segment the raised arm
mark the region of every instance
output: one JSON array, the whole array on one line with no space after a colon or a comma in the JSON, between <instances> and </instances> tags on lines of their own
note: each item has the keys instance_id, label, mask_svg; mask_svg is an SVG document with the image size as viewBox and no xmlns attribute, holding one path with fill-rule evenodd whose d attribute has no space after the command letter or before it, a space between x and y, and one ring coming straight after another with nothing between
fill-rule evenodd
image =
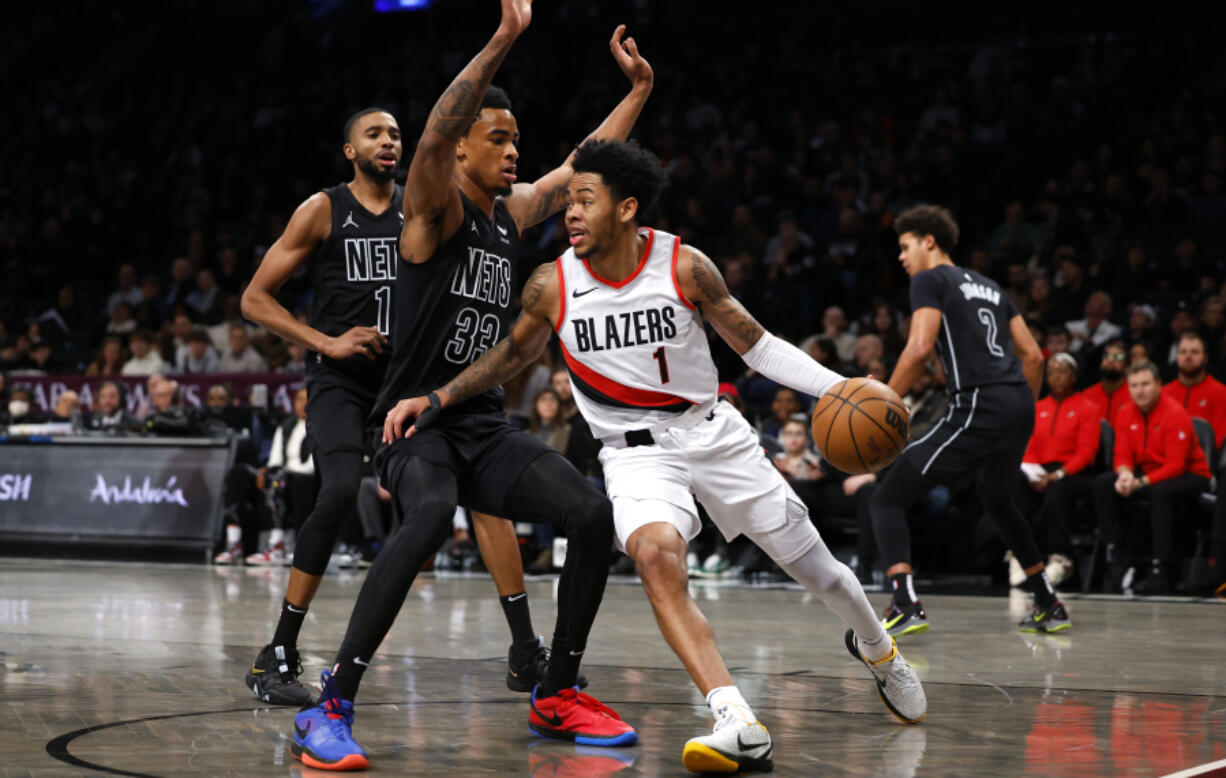
<instances>
[{"instance_id":1,"label":"raised arm","mask_svg":"<svg viewBox=\"0 0 1226 778\"><path fill-rule=\"evenodd\" d=\"M458 142L473 122L491 80L514 42L531 21L531 0L501 0L502 15L499 27L486 45L459 73L431 110L410 165L406 182L404 203L405 223L400 244L401 255L410 261L423 261L433 255L439 244L457 229L463 218L458 191L452 179Z\"/></svg>"},{"instance_id":2,"label":"raised arm","mask_svg":"<svg viewBox=\"0 0 1226 778\"><path fill-rule=\"evenodd\" d=\"M437 408L454 405L501 385L537 359L546 347L560 308L559 287L555 262L540 265L526 284L522 294L522 311L509 336L498 343L444 386L432 393L437 399ZM431 404L429 396L403 399L389 412L385 421L383 441L389 443L402 436L407 437L415 434L416 426L405 429L406 423L418 418Z\"/></svg>"},{"instance_id":3,"label":"raised arm","mask_svg":"<svg viewBox=\"0 0 1226 778\"><path fill-rule=\"evenodd\" d=\"M636 122L652 89L654 78L651 66L639 53L634 38L623 38L626 29L625 25L618 25L609 43L614 59L631 83L631 90L605 119L585 140L625 140ZM573 173L571 166L573 152L562 164L533 183L517 184L505 201L511 215L521 231L541 222L563 207L567 185Z\"/></svg>"},{"instance_id":4,"label":"raised arm","mask_svg":"<svg viewBox=\"0 0 1226 778\"><path fill-rule=\"evenodd\" d=\"M908 340L899 358L888 384L900 397L904 397L910 390L922 372L933 352L937 336L941 327L942 315L940 309L933 307L920 307L913 311Z\"/></svg>"},{"instance_id":5,"label":"raised arm","mask_svg":"<svg viewBox=\"0 0 1226 778\"><path fill-rule=\"evenodd\" d=\"M329 336L298 320L276 300L275 294L285 282L329 234L331 222L331 204L327 194L317 193L302 203L292 216L283 234L268 250L241 299L241 309L244 316L282 337L333 359L343 359L354 354L361 354L373 359L387 341L374 326L353 328L339 337Z\"/></svg>"},{"instance_id":6,"label":"raised arm","mask_svg":"<svg viewBox=\"0 0 1226 778\"><path fill-rule=\"evenodd\" d=\"M703 315L725 342L741 356L749 367L777 383L790 387L804 394L819 397L845 377L825 367L791 344L768 333L745 308L729 292L720 272L713 262L698 250L688 246L682 246L678 257L676 273L682 295L689 301L699 307Z\"/></svg>"}]
</instances>

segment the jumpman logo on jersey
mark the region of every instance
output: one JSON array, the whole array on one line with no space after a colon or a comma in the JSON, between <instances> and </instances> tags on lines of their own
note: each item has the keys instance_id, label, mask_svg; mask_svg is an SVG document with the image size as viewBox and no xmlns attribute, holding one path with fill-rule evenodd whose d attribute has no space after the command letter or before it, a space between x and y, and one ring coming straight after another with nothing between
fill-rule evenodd
<instances>
[{"instance_id":1,"label":"jumpman logo on jersey","mask_svg":"<svg viewBox=\"0 0 1226 778\"><path fill-rule=\"evenodd\" d=\"M350 211L342 225L342 229L352 226L352 227L360 229L360 227L354 219L352 210Z\"/></svg>"},{"instance_id":2,"label":"jumpman logo on jersey","mask_svg":"<svg viewBox=\"0 0 1226 778\"><path fill-rule=\"evenodd\" d=\"M475 233L480 234L480 233L474 220L473 222L470 222L471 227L471 231Z\"/></svg>"}]
</instances>

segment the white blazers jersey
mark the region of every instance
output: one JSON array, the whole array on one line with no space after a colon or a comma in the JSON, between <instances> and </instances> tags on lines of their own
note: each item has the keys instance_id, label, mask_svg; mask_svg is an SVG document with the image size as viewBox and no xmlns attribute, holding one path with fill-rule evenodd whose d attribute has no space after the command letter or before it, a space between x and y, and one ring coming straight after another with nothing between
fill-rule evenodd
<instances>
[{"instance_id":1,"label":"white blazers jersey","mask_svg":"<svg viewBox=\"0 0 1226 778\"><path fill-rule=\"evenodd\" d=\"M638 234L646 239L645 251L635 272L618 283L596 276L586 260L579 259L571 248L557 260L562 309L556 326L577 406L597 437L602 438L659 424L696 405L717 399L717 373L711 357L702 319L696 307L683 296L675 275L680 238L644 227Z\"/></svg>"}]
</instances>

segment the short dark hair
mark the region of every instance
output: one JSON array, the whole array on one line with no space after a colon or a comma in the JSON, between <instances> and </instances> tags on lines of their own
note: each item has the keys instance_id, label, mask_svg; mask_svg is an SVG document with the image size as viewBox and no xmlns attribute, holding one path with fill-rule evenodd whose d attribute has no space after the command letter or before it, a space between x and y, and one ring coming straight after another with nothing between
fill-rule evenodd
<instances>
[{"instance_id":1,"label":"short dark hair","mask_svg":"<svg viewBox=\"0 0 1226 778\"><path fill-rule=\"evenodd\" d=\"M1054 335L1057 336L1062 336L1071 338L1071 332L1063 325L1052 325L1046 328L1045 336L1049 337Z\"/></svg>"},{"instance_id":2,"label":"short dark hair","mask_svg":"<svg viewBox=\"0 0 1226 778\"><path fill-rule=\"evenodd\" d=\"M481 110L486 108L503 109L508 111L512 111L512 103L508 93L503 89L497 86L490 85L483 96L477 110L474 114L472 119L464 131L465 136L472 128L480 114Z\"/></svg>"},{"instance_id":3,"label":"short dark hair","mask_svg":"<svg viewBox=\"0 0 1226 778\"><path fill-rule=\"evenodd\" d=\"M1208 351L1207 343L1204 337L1197 330L1188 330L1181 333L1177 341L1177 345L1180 344L1186 340L1196 340L1200 342L1203 350Z\"/></svg>"},{"instance_id":4,"label":"short dark hair","mask_svg":"<svg viewBox=\"0 0 1226 778\"><path fill-rule=\"evenodd\" d=\"M1151 361L1146 360L1136 363L1128 368L1127 373L1129 376L1143 372L1150 372L1156 382L1161 383L1161 378L1159 368Z\"/></svg>"},{"instance_id":5,"label":"short dark hair","mask_svg":"<svg viewBox=\"0 0 1226 778\"><path fill-rule=\"evenodd\" d=\"M667 174L656 156L633 141L602 140L585 142L577 150L571 165L575 173L593 173L599 175L618 202L633 197L638 201L638 218L655 202L667 181Z\"/></svg>"},{"instance_id":6,"label":"short dark hair","mask_svg":"<svg viewBox=\"0 0 1226 778\"><path fill-rule=\"evenodd\" d=\"M1103 345L1103 351L1109 348L1117 348L1125 353L1129 350L1127 342L1122 338L1114 338Z\"/></svg>"},{"instance_id":7,"label":"short dark hair","mask_svg":"<svg viewBox=\"0 0 1226 778\"><path fill-rule=\"evenodd\" d=\"M959 228L951 212L946 208L936 205L922 204L903 211L895 221L895 230L900 236L909 232L921 237L932 235L939 248L948 255L957 247L960 233Z\"/></svg>"},{"instance_id":8,"label":"short dark hair","mask_svg":"<svg viewBox=\"0 0 1226 778\"><path fill-rule=\"evenodd\" d=\"M137 328L132 331L129 336L129 342L136 340L141 340L152 345L155 341L155 337L149 329Z\"/></svg>"},{"instance_id":9,"label":"short dark hair","mask_svg":"<svg viewBox=\"0 0 1226 778\"><path fill-rule=\"evenodd\" d=\"M362 109L351 115L346 121L343 127L343 134L342 143L349 143L351 139L351 133L354 127L361 118L372 113L386 113L391 114L391 112L384 108L375 106L371 106Z\"/></svg>"}]
</instances>

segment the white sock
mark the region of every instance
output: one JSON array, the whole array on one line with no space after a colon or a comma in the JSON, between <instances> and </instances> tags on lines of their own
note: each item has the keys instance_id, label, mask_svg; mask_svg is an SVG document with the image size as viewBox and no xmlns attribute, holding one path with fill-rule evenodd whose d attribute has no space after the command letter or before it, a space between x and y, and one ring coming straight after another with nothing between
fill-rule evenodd
<instances>
[{"instance_id":1,"label":"white sock","mask_svg":"<svg viewBox=\"0 0 1226 778\"><path fill-rule=\"evenodd\" d=\"M234 524L230 524L226 526L226 541L228 546L233 546L237 545L241 542L242 534L241 526Z\"/></svg>"},{"instance_id":2,"label":"white sock","mask_svg":"<svg viewBox=\"0 0 1226 778\"><path fill-rule=\"evenodd\" d=\"M268 547L271 549L283 542L285 532L281 529L275 528L269 531L268 542Z\"/></svg>"},{"instance_id":3,"label":"white sock","mask_svg":"<svg viewBox=\"0 0 1226 778\"><path fill-rule=\"evenodd\" d=\"M713 688L707 695L706 701L716 719L715 731L728 723L738 721L747 723L756 721L754 714L737 687L733 685Z\"/></svg>"}]
</instances>

